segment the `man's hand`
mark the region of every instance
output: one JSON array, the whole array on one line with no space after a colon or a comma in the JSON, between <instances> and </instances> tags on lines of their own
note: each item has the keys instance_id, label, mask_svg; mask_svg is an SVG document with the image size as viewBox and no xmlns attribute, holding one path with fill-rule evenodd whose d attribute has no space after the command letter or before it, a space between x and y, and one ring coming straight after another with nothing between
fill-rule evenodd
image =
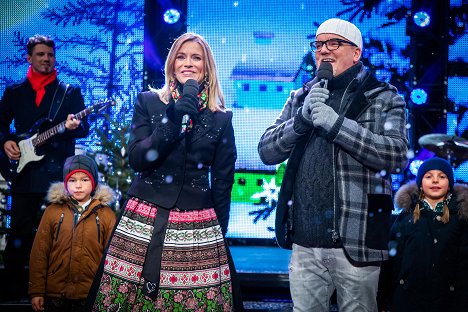
<instances>
[{"instance_id":1,"label":"man's hand","mask_svg":"<svg viewBox=\"0 0 468 312\"><path fill-rule=\"evenodd\" d=\"M333 109L333 108L321 102L315 102L310 105L312 119L314 127L323 129L324 131L329 132L339 117L337 113Z\"/></svg>"},{"instance_id":2,"label":"man's hand","mask_svg":"<svg viewBox=\"0 0 468 312\"><path fill-rule=\"evenodd\" d=\"M312 111L312 106L316 104L325 104L329 97L329 90L320 86L321 82L317 82L319 83L314 84L311 89L309 93L304 100L304 104L302 108L302 115L307 122L316 126L313 120Z\"/></svg>"},{"instance_id":3,"label":"man's hand","mask_svg":"<svg viewBox=\"0 0 468 312\"><path fill-rule=\"evenodd\" d=\"M74 114L69 114L66 121L65 126L66 129L68 130L72 130L77 129L81 122L80 120L76 118Z\"/></svg>"},{"instance_id":4,"label":"man's hand","mask_svg":"<svg viewBox=\"0 0 468 312\"><path fill-rule=\"evenodd\" d=\"M31 299L32 309L35 311L44 311L44 297L43 297L37 296L39 297L34 297Z\"/></svg>"},{"instance_id":5,"label":"man's hand","mask_svg":"<svg viewBox=\"0 0 468 312\"><path fill-rule=\"evenodd\" d=\"M21 155L21 153L20 149L15 141L9 140L4 143L4 150L9 159L14 160L19 160Z\"/></svg>"}]
</instances>

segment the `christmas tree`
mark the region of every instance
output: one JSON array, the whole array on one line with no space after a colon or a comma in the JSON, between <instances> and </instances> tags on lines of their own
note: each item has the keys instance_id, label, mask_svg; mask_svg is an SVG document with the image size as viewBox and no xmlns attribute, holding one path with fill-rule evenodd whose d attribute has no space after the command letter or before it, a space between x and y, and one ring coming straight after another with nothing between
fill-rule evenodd
<instances>
[{"instance_id":1,"label":"christmas tree","mask_svg":"<svg viewBox=\"0 0 468 312\"><path fill-rule=\"evenodd\" d=\"M87 152L87 154L95 159L97 163L101 182L106 184L113 188L117 195L117 201L115 205L116 211L119 211L126 199L126 194L135 174L129 165L128 152L128 141L130 130L131 122L125 106L121 106L121 112L113 114L114 118L107 114L101 115L100 127L97 127L95 140L96 144L95 149Z\"/></svg>"}]
</instances>

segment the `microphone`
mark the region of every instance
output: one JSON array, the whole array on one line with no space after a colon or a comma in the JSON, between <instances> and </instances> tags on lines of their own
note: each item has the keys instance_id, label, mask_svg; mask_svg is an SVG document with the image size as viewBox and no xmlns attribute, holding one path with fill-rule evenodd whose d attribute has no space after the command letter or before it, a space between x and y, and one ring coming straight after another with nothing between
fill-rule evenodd
<instances>
[{"instance_id":1,"label":"microphone","mask_svg":"<svg viewBox=\"0 0 468 312\"><path fill-rule=\"evenodd\" d=\"M330 62L322 62L319 67L317 71L317 80L323 82L322 86L326 89L328 85L328 81L332 79L333 77L333 68Z\"/></svg>"},{"instance_id":2,"label":"microphone","mask_svg":"<svg viewBox=\"0 0 468 312\"><path fill-rule=\"evenodd\" d=\"M183 86L183 96L188 95L195 96L193 97L197 98L199 89L199 86L196 80L192 79L188 79ZM189 122L189 118L190 118L188 114L185 114L182 118L182 124L186 124Z\"/></svg>"}]
</instances>

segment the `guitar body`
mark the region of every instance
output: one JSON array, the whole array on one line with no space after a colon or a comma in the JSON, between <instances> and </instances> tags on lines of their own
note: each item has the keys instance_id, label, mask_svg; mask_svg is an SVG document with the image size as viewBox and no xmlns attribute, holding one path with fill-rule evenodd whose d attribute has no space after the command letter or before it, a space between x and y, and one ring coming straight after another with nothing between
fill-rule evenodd
<instances>
[{"instance_id":1,"label":"guitar body","mask_svg":"<svg viewBox=\"0 0 468 312\"><path fill-rule=\"evenodd\" d=\"M42 160L41 159L45 156L43 155L37 155L35 146L33 144L33 140L37 137L37 133L30 138L20 141L18 145L21 151L21 155L16 172L20 173L29 162Z\"/></svg>"},{"instance_id":2,"label":"guitar body","mask_svg":"<svg viewBox=\"0 0 468 312\"><path fill-rule=\"evenodd\" d=\"M23 139L17 144L21 151L21 156L19 161L10 160L3 150L0 153L0 173L4 179L8 181L12 181L24 168L29 162L41 160L45 155L37 155L37 151L33 144L33 141L42 130L50 127L51 123L48 119L44 118L36 122L35 124L28 133L19 135L18 137ZM34 133L33 137L30 133Z\"/></svg>"},{"instance_id":3,"label":"guitar body","mask_svg":"<svg viewBox=\"0 0 468 312\"><path fill-rule=\"evenodd\" d=\"M19 161L10 160L3 152L0 160L0 172L6 181L10 181L14 179L18 173L20 173L29 162L41 160L45 155L39 155L37 150L33 143L39 133L41 133L45 131L52 126L52 122L46 118L42 118L36 122L28 133L17 136L22 140L17 144L21 151L21 156Z\"/></svg>"}]
</instances>

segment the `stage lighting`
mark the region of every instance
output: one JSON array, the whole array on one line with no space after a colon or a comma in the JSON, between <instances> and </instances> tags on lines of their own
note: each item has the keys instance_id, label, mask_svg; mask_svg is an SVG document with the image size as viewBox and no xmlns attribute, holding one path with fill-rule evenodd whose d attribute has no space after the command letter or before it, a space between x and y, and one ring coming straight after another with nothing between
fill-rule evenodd
<instances>
[{"instance_id":1,"label":"stage lighting","mask_svg":"<svg viewBox=\"0 0 468 312\"><path fill-rule=\"evenodd\" d=\"M420 88L416 88L411 91L410 97L412 102L417 105L422 105L426 103L427 101L428 95L426 91Z\"/></svg>"},{"instance_id":2,"label":"stage lighting","mask_svg":"<svg viewBox=\"0 0 468 312\"><path fill-rule=\"evenodd\" d=\"M173 8L166 10L164 14L164 21L168 24L174 24L178 22L180 18L180 12L176 9Z\"/></svg>"},{"instance_id":3,"label":"stage lighting","mask_svg":"<svg viewBox=\"0 0 468 312\"><path fill-rule=\"evenodd\" d=\"M423 11L417 11L413 16L414 23L418 26L422 28L429 26L431 22L431 17L427 12Z\"/></svg>"},{"instance_id":4,"label":"stage lighting","mask_svg":"<svg viewBox=\"0 0 468 312\"><path fill-rule=\"evenodd\" d=\"M419 168L423 162L423 160L415 159L410 163L409 168L410 172L415 176L417 176L417 173Z\"/></svg>"}]
</instances>

